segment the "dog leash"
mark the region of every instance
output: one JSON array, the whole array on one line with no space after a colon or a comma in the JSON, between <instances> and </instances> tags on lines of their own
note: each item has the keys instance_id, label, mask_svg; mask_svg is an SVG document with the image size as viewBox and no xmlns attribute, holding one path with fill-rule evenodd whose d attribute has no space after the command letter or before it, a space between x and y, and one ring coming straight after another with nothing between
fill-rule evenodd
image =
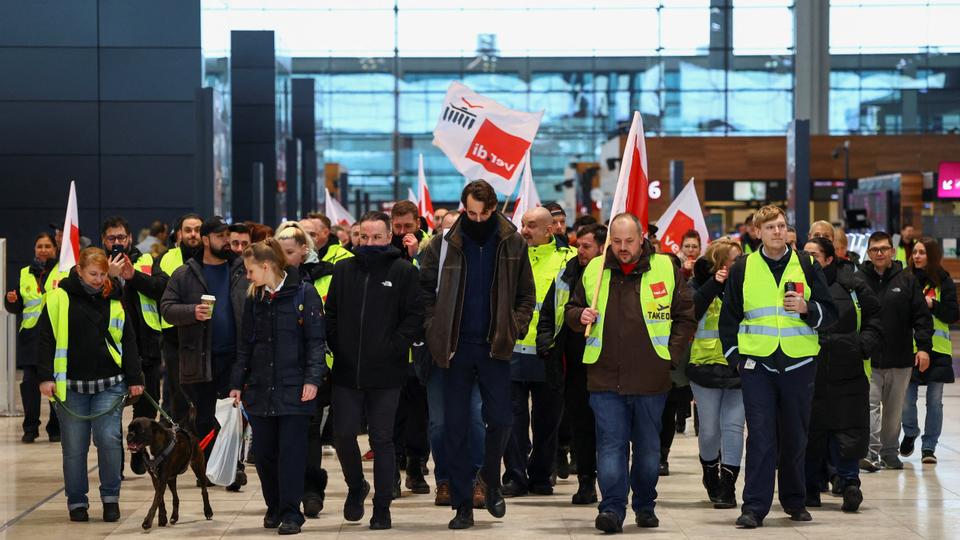
<instances>
[{"instance_id":1,"label":"dog leash","mask_svg":"<svg viewBox=\"0 0 960 540\"><path fill-rule=\"evenodd\" d=\"M81 415L72 410L54 393L54 399L57 403L59 407L63 409L69 415L80 420L89 421L111 414L116 410L121 407L129 395L126 392L118 397L108 410L94 415Z\"/></svg>"}]
</instances>

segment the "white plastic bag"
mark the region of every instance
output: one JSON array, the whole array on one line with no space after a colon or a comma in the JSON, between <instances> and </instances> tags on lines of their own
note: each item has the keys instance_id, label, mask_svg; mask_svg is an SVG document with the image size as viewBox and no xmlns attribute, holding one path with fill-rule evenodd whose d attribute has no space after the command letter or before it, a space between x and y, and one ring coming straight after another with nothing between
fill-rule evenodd
<instances>
[{"instance_id":1,"label":"white plastic bag","mask_svg":"<svg viewBox=\"0 0 960 540\"><path fill-rule=\"evenodd\" d=\"M222 428L216 438L206 469L206 476L214 485L225 486L231 485L235 480L243 434L242 417L240 406L235 406L233 398L224 398L217 401L215 417Z\"/></svg>"}]
</instances>

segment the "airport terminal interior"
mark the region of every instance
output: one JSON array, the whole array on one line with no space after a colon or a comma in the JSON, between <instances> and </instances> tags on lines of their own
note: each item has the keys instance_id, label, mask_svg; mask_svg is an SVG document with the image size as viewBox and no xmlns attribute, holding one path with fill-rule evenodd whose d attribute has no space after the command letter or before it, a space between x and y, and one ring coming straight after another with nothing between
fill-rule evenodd
<instances>
[{"instance_id":1,"label":"airport terminal interior","mask_svg":"<svg viewBox=\"0 0 960 540\"><path fill-rule=\"evenodd\" d=\"M50 393L83 394L60 361L66 316L53 323L48 299L62 278L95 290L64 261L80 264L90 245L127 259L109 273L124 302L103 302L105 346L122 370L115 328L131 327L144 368L153 362L158 401L173 415L170 361L177 362L177 323L167 324L162 284L154 297L134 287L140 277L174 279L166 257L195 247L198 276L218 257L209 235L230 233L224 252L249 262L246 245L291 231L304 240L301 264L328 265L327 274L302 278L326 303L330 274L367 241L358 218L382 211L399 256L419 266L436 244L442 271L450 234L462 234L439 213L465 210L457 223L470 221L470 181L486 179L495 192L497 220L514 223L534 254L535 217L550 211L547 240L565 248L563 264L583 256L591 234L598 254L608 229L583 229L625 211L692 284L712 242L727 237L737 253L768 253L759 220L769 205L781 208L791 247L809 250L817 224L829 228L830 249L856 271L877 263L876 241L890 243L887 262L910 276L926 321L907 331L905 365L923 438L898 431L893 457L859 455L859 508L848 512L850 479L831 492L841 452L824 460L822 507L806 501L812 522L774 498L761 528L743 527L744 478L756 475L748 442L734 474L736 505L716 510L702 479L706 473L695 394L673 358L668 391L677 415L659 425L661 451L655 510L659 528L637 527L628 495L622 534L660 539L779 538L960 539L960 432L957 342L960 316L942 315L960 274L960 0L104 0L0 0L0 285L6 301L0 312L0 538L266 538L264 495L253 449L245 486L209 487L213 519L204 519L201 493L190 470L180 477L180 522L142 529L156 492L148 474L134 472L126 438L120 497L99 493L103 464L93 443L88 451L89 521L71 520L78 503L67 503L63 442L45 432L51 412L37 388L44 375L33 332L49 332ZM601 501L611 496L602 471L576 471L574 450L585 433L572 417L594 414L585 399L575 406L560 392L546 414L536 393L518 398L517 366L530 359L555 362L569 394L572 355L518 336L511 361L512 402L483 408L507 410L532 428L505 445L531 471L529 492L507 493L503 518L477 507L472 528L453 530L454 509L437 494L435 436L423 451L397 449L400 466L420 473L399 472L401 496L391 503L392 529L371 531L372 490L361 521L344 519L348 490L330 428L333 407L317 408L327 480L323 509L296 530L326 538L502 537L519 539L603 537L604 503L570 504L588 481ZM402 383L399 447L426 443L437 391L411 352ZM864 435L905 409L902 397L874 399L878 360L860 357L862 399L829 412L863 419ZM540 447L557 448L546 486L532 478ZM539 317L546 291L565 286L555 267L538 284L533 314ZM707 329L704 314L680 364L710 331L723 366L722 331ZM365 428L358 440L365 477L373 485L372 443ZM807 435L784 419L772 444ZM934 261L944 278L923 289L918 278ZM223 327L207 297L189 303ZM414 208L410 231L398 230L400 208ZM943 380L923 379L921 361L933 362ZM749 440L751 416L740 403L740 432ZM119 519L103 520L104 505L119 503ZM120 422L126 437L134 408L124 406ZM98 391L121 384L107 369ZM554 434L543 443L538 429L555 420ZM876 321L901 308L884 300ZM504 491L519 490L505 463ZM856 334L862 333L860 302L856 295ZM697 255L680 250L695 235ZM297 320L305 325L302 290Z\"/></svg>"}]
</instances>

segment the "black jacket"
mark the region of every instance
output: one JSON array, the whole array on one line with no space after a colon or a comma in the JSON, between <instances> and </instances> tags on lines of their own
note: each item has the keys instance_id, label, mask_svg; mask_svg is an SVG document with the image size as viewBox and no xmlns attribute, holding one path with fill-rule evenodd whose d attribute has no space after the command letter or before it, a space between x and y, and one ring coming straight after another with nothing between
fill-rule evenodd
<instances>
[{"instance_id":1,"label":"black jacket","mask_svg":"<svg viewBox=\"0 0 960 540\"><path fill-rule=\"evenodd\" d=\"M729 271L724 294L724 301L720 316L719 329L724 354L732 365L738 365L740 360L737 337L740 324L743 318L743 294L746 263L751 254L736 261ZM834 323L837 318L837 313L827 284L821 268L815 261L808 264L802 259L810 260L810 256L804 252L799 252L806 281L810 288L810 298L808 304L808 313L801 318L812 328L818 331ZM781 373L788 367L804 360L788 357L779 346L770 357L753 359ZM778 283L789 261L789 253L775 261L765 256L760 246L756 256L762 257L767 264Z\"/></svg>"},{"instance_id":2,"label":"black jacket","mask_svg":"<svg viewBox=\"0 0 960 540\"><path fill-rule=\"evenodd\" d=\"M718 298L723 299L725 285L715 280L715 273L711 271L711 263L702 257L695 262L693 274L688 284L693 291L695 314L698 324L714 300ZM700 365L688 363L686 367L686 375L688 379L703 387L730 389L740 388L740 378L736 368L736 363Z\"/></svg>"},{"instance_id":3,"label":"black jacket","mask_svg":"<svg viewBox=\"0 0 960 540\"><path fill-rule=\"evenodd\" d=\"M582 362L585 340L583 333L575 333L564 323L556 333L555 315L557 310L564 314L565 306L555 306L556 288L555 280L551 285L543 301L537 326L536 345L537 355L545 360L546 382L554 388L562 388L564 377L564 365L573 362ZM560 279L573 291L580 280L585 267L581 266L578 258L574 256L568 260ZM558 240L559 247L559 235L554 235Z\"/></svg>"},{"instance_id":4,"label":"black jacket","mask_svg":"<svg viewBox=\"0 0 960 540\"><path fill-rule=\"evenodd\" d=\"M915 339L918 349L930 353L932 346L932 318L923 296L922 287L912 273L903 269L900 261L893 261L892 265L880 276L871 261L867 261L861 267L864 279L877 296L882 306L881 321L883 329L884 345L870 357L873 368L885 369L892 368L908 368L914 365L913 343Z\"/></svg>"},{"instance_id":5,"label":"black jacket","mask_svg":"<svg viewBox=\"0 0 960 540\"><path fill-rule=\"evenodd\" d=\"M130 280L123 282L123 301L127 313L127 317L134 321L135 334L137 339L138 350L144 365L153 365L160 362L160 332L154 330L147 325L143 318L140 296L140 292L151 299L151 288L147 286L149 274L144 273L142 268L137 268L135 264L142 254L137 248L133 247L127 255L134 265L134 275Z\"/></svg>"},{"instance_id":6,"label":"black jacket","mask_svg":"<svg viewBox=\"0 0 960 540\"><path fill-rule=\"evenodd\" d=\"M110 318L110 300L121 300L121 291L115 287L108 298L87 293L75 269L59 285L69 296L68 327L67 380L88 381L109 378L123 373L127 386L143 385L143 376L133 328L134 324L125 309L125 320L121 342L122 352L122 366L117 366L107 348L108 327ZM53 363L56 345L53 327L45 306L37 325L38 374L40 382L53 380Z\"/></svg>"},{"instance_id":7,"label":"black jacket","mask_svg":"<svg viewBox=\"0 0 960 540\"><path fill-rule=\"evenodd\" d=\"M20 369L37 365L36 325L34 328L19 330L17 338L17 348L16 367ZM45 264L41 264L35 259L29 266L29 271L37 281L41 290L45 285L51 271L57 267L58 259L49 259ZM6 311L13 314L21 314L24 309L24 304L19 281L19 271L16 275L17 282L7 288L17 292L17 302L8 302L4 296L4 303Z\"/></svg>"},{"instance_id":8,"label":"black jacket","mask_svg":"<svg viewBox=\"0 0 960 540\"><path fill-rule=\"evenodd\" d=\"M195 315L195 308L203 295L209 294L203 273L202 262L196 259L189 259L179 268L170 277L160 303L160 311L163 317L178 330L178 350L180 374L180 383L189 384L213 381L212 352L212 337L209 321L197 322ZM248 284L242 259L238 257L231 264L230 280L231 284L231 300L236 328L241 328L243 306L246 298Z\"/></svg>"},{"instance_id":9,"label":"black jacket","mask_svg":"<svg viewBox=\"0 0 960 540\"><path fill-rule=\"evenodd\" d=\"M241 389L245 408L251 414L259 416L299 415L312 415L316 409L314 402L301 402L303 385L310 384L319 387L326 372L323 309L320 297L312 285L303 283L297 269L288 266L284 284L273 297L258 290L253 297L247 296L243 306L243 318L238 340L237 358L232 370L231 389Z\"/></svg>"},{"instance_id":10,"label":"black jacket","mask_svg":"<svg viewBox=\"0 0 960 540\"><path fill-rule=\"evenodd\" d=\"M878 298L866 283L862 272L857 272L854 265L848 261L837 260L824 270L838 314L838 321L819 332L820 353L817 358L818 363L810 422L808 448L822 456L827 456L829 434L837 436L842 456L849 458L859 458L866 455L869 438L869 382L864 369L864 360L871 357L875 351L884 347L880 315L881 305ZM851 293L855 293L861 308L861 322L858 334L856 312Z\"/></svg>"},{"instance_id":11,"label":"black jacket","mask_svg":"<svg viewBox=\"0 0 960 540\"><path fill-rule=\"evenodd\" d=\"M423 310L418 283L419 273L412 264L402 259L399 250L389 245L384 252L373 254L361 254L336 263L325 307L326 315L327 343L335 358L332 373L332 384L355 389L374 388L395 388L403 385L409 362L409 351L414 339L422 333Z\"/></svg>"},{"instance_id":12,"label":"black jacket","mask_svg":"<svg viewBox=\"0 0 960 540\"><path fill-rule=\"evenodd\" d=\"M957 290L950 275L941 268L940 273L941 301L933 300L933 305L930 309L932 315L944 323L950 325L960 320L960 306L958 306ZM922 373L915 366L913 374L913 380L921 384L932 382L953 383L955 378L953 368L953 358L949 355L931 351L930 357L931 361L929 368ZM913 271L922 289L935 288L926 271L922 269L914 269Z\"/></svg>"}]
</instances>

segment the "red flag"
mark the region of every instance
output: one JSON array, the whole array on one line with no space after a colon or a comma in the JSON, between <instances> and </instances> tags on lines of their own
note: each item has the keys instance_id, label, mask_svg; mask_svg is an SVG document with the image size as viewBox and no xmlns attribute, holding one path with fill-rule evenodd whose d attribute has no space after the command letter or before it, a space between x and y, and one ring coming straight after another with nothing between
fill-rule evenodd
<instances>
[{"instance_id":1,"label":"red flag","mask_svg":"<svg viewBox=\"0 0 960 540\"><path fill-rule=\"evenodd\" d=\"M640 112L635 112L622 157L618 182L611 211L611 217L623 212L628 212L638 217L645 229L649 222L648 218L649 194L649 179L643 126Z\"/></svg>"},{"instance_id":2,"label":"red flag","mask_svg":"<svg viewBox=\"0 0 960 540\"><path fill-rule=\"evenodd\" d=\"M71 181L65 218L62 231L63 235L62 245L60 247L60 256L58 266L60 271L64 272L69 271L72 267L76 265L79 259L80 243L80 236L78 222L78 217L77 202L75 188L75 183Z\"/></svg>"},{"instance_id":3,"label":"red flag","mask_svg":"<svg viewBox=\"0 0 960 540\"><path fill-rule=\"evenodd\" d=\"M686 232L692 229L698 232L704 247L709 241L709 234L693 180L691 179L681 192L676 195L670 206L657 223L659 234L660 243L664 251L679 255L683 236Z\"/></svg>"},{"instance_id":4,"label":"red flag","mask_svg":"<svg viewBox=\"0 0 960 540\"><path fill-rule=\"evenodd\" d=\"M434 224L434 211L428 187L426 182L423 164L423 156L421 153L419 157L418 184L417 202L419 214L425 218L429 229L433 231L439 224Z\"/></svg>"}]
</instances>

